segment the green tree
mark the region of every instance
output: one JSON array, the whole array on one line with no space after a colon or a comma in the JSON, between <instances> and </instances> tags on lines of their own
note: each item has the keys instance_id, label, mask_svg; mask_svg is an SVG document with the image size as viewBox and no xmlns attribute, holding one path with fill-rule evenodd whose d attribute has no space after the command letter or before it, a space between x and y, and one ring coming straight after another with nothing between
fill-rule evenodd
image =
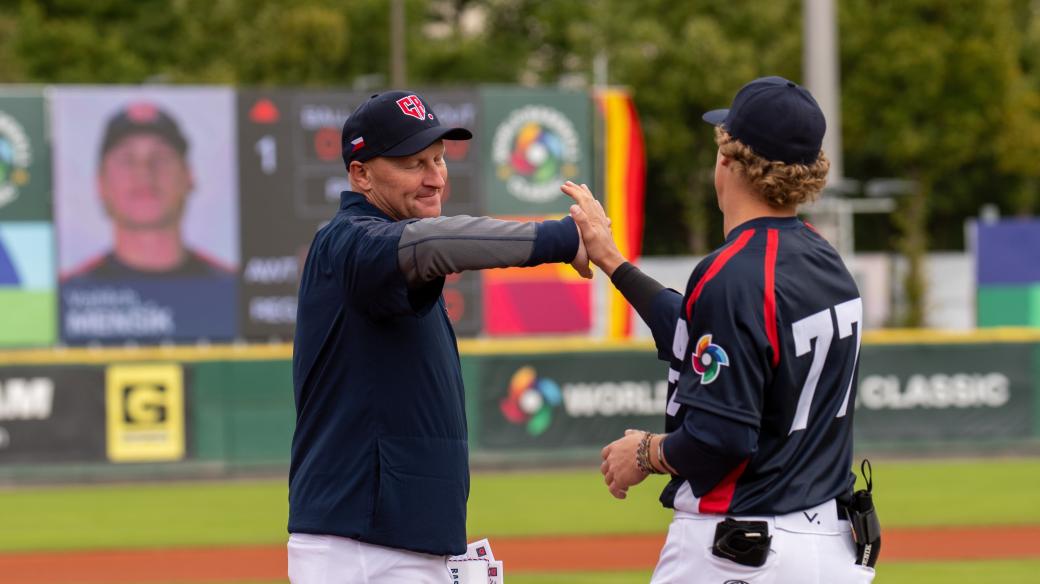
<instances>
[{"instance_id":1,"label":"green tree","mask_svg":"<svg viewBox=\"0 0 1040 584\"><path fill-rule=\"evenodd\" d=\"M923 324L925 287L922 260L928 248L933 218L962 218L973 213L985 188L994 185L975 182L974 167L985 166L991 181L997 174L1001 142L1007 140L1005 121L1019 113L1008 105L1022 75L1010 1L996 0L981 5L970 0L913 0L879 3L868 0L847 0L841 4L841 36L844 131L847 174L858 178L899 177L915 180L916 190L903 200L895 217L900 233L895 248L910 261L904 286L909 303L898 324L917 327ZM944 230L960 229L960 221Z\"/></svg>"},{"instance_id":2,"label":"green tree","mask_svg":"<svg viewBox=\"0 0 1040 584\"><path fill-rule=\"evenodd\" d=\"M1003 130L997 144L997 169L1002 172L1020 177L1021 181L1010 189L1009 209L1019 216L1033 215L1040 203L1040 4L1027 0L1016 0L1013 4L1013 22L1018 25L1011 31L1012 41L1019 49L1019 68L1013 70L1006 102Z\"/></svg>"},{"instance_id":3,"label":"green tree","mask_svg":"<svg viewBox=\"0 0 1040 584\"><path fill-rule=\"evenodd\" d=\"M388 4L383 0L353 0L348 4L335 0L257 1L253 0L23 0L16 13L17 27L8 38L23 81L52 83L75 82L112 83L168 82L179 83L219 83L261 85L349 85L360 77L386 80L390 40L388 36ZM410 18L407 39L411 53L421 53L421 32L430 9L426 0L410 0L407 4ZM4 46L4 13L0 11L0 51Z\"/></svg>"}]
</instances>

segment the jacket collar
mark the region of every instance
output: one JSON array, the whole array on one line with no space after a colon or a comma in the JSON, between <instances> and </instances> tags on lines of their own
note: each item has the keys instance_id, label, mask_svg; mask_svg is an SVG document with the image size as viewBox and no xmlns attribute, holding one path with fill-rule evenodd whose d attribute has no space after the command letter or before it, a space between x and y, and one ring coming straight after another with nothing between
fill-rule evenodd
<instances>
[{"instance_id":1,"label":"jacket collar","mask_svg":"<svg viewBox=\"0 0 1040 584\"><path fill-rule=\"evenodd\" d=\"M363 216L374 216L392 221L394 220L382 211L370 203L364 195L353 191L343 191L341 194L341 200L339 210L350 215Z\"/></svg>"}]
</instances>

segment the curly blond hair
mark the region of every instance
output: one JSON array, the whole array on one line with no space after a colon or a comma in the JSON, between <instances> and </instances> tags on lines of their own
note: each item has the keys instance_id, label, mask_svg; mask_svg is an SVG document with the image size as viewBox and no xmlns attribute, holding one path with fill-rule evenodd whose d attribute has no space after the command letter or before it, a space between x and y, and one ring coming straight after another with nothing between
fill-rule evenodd
<instances>
[{"instance_id":1,"label":"curly blond hair","mask_svg":"<svg viewBox=\"0 0 1040 584\"><path fill-rule=\"evenodd\" d=\"M795 208L800 205L814 201L820 194L826 183L826 177L830 167L830 162L822 150L813 164L787 164L783 162L768 160L756 154L746 145L720 127L715 126L715 139L722 155L732 160L734 164L733 169L747 180L751 186L773 208Z\"/></svg>"}]
</instances>

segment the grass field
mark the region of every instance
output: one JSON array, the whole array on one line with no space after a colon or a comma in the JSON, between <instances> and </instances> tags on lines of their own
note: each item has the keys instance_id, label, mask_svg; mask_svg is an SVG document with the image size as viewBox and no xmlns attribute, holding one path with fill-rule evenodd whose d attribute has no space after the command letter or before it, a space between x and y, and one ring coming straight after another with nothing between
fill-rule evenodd
<instances>
[{"instance_id":1,"label":"grass field","mask_svg":"<svg viewBox=\"0 0 1040 584\"><path fill-rule=\"evenodd\" d=\"M0 491L0 552L124 548L196 547L284 543L287 488L282 480L15 488ZM656 501L662 478L654 477L646 484L632 489L626 501L611 499L595 469L569 471L474 474L469 509L470 537L495 536L627 533L661 533L666 529L670 516ZM874 461L874 484L879 511L884 527L1023 524L1040 524L1040 459L1000 459L953 461ZM883 563L877 582L896 583L1040 582L1040 560L942 563ZM611 584L647 582L648 571L575 574L510 574L510 584L584 583Z\"/></svg>"}]
</instances>

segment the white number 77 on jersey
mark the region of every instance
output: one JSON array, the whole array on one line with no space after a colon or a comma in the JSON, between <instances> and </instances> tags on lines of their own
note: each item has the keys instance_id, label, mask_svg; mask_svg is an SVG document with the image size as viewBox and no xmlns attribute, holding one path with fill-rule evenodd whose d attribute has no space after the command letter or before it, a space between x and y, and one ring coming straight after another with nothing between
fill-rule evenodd
<instances>
[{"instance_id":1,"label":"white number 77 on jersey","mask_svg":"<svg viewBox=\"0 0 1040 584\"><path fill-rule=\"evenodd\" d=\"M799 357L814 351L813 359L806 379L801 390L795 414L789 434L807 427L810 408L824 364L834 336L834 325L830 314L832 309L826 309L793 323L792 330L795 343L795 354ZM843 403L836 416L840 418L846 415L862 338L862 298L857 298L832 307L836 317L838 335L840 339L848 338L853 332L853 324L859 324L855 327L856 333L856 351ZM814 347L812 339L816 340Z\"/></svg>"}]
</instances>

